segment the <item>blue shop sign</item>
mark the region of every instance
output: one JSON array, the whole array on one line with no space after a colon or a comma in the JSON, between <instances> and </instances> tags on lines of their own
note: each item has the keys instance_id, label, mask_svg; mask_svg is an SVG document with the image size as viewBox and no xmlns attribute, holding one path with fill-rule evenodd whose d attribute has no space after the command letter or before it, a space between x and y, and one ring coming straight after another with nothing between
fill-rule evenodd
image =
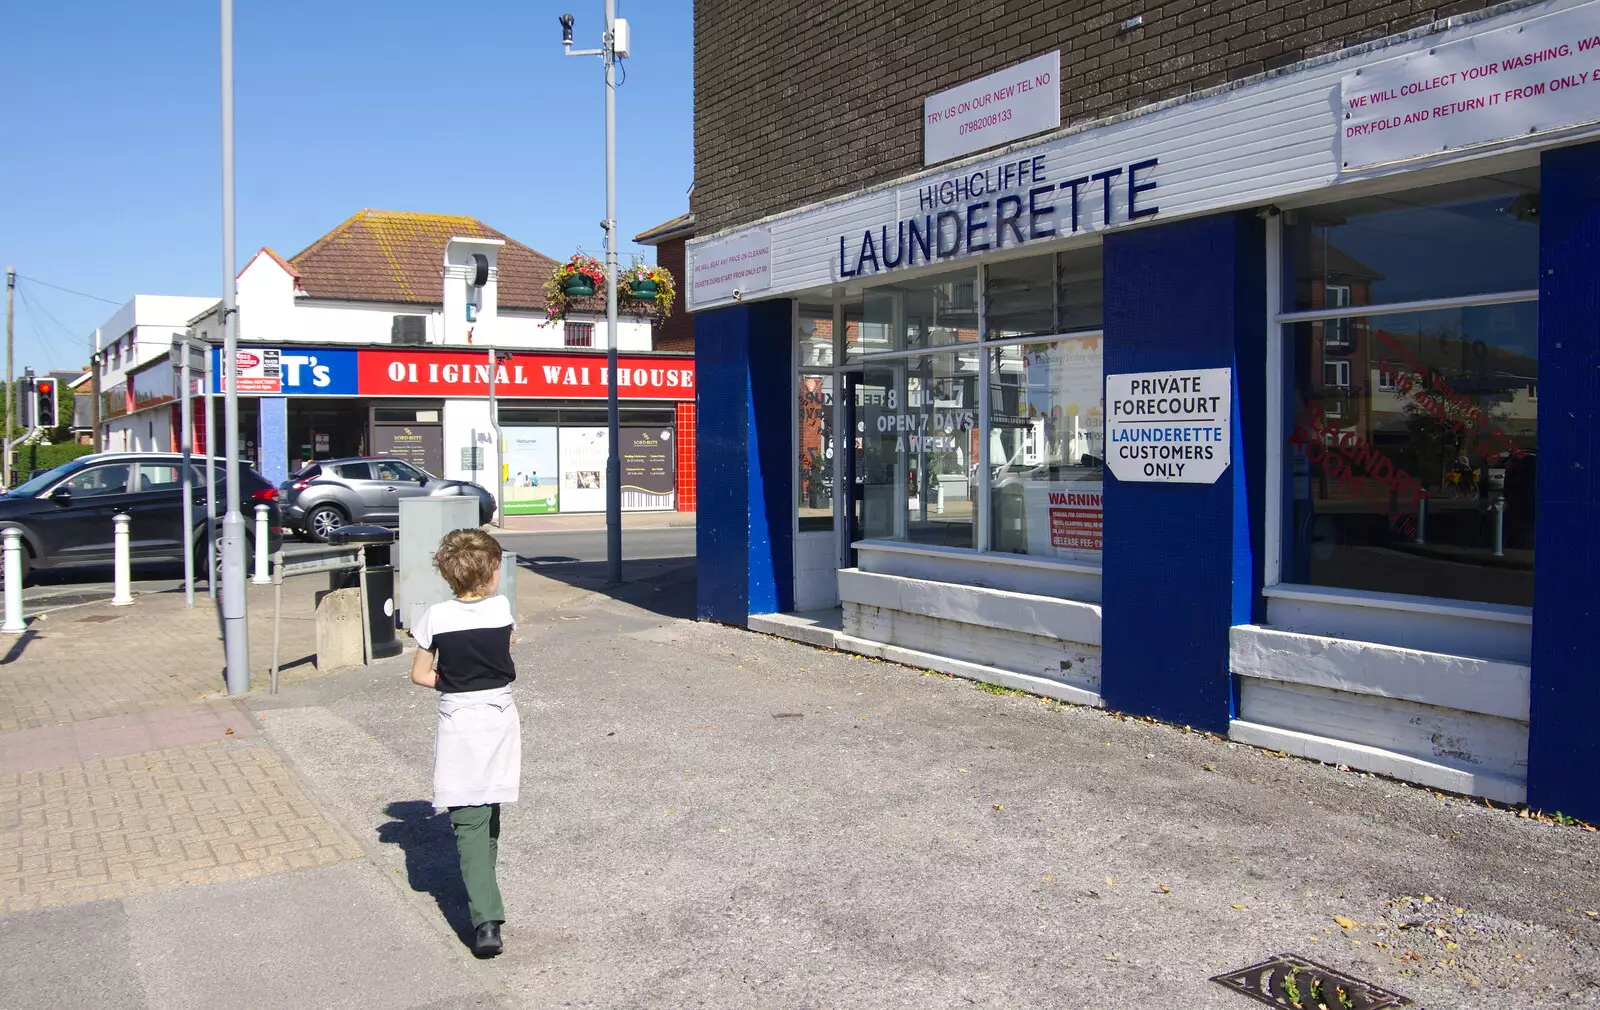
<instances>
[{"instance_id":1,"label":"blue shop sign","mask_svg":"<svg viewBox=\"0 0 1600 1010\"><path fill-rule=\"evenodd\" d=\"M241 344L239 348L241 362L240 395L353 396L358 394L358 353L355 349L291 348L268 349ZM223 393L222 348L213 349L213 392ZM271 358L275 353L277 369L266 368L267 372L276 371L275 375L253 376L250 362Z\"/></svg>"}]
</instances>

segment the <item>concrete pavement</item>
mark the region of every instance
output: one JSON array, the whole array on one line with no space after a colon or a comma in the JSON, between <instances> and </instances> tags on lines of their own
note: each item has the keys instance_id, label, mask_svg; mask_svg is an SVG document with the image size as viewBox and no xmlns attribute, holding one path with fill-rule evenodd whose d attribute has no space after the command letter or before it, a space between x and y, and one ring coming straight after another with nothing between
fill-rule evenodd
<instances>
[{"instance_id":1,"label":"concrete pavement","mask_svg":"<svg viewBox=\"0 0 1600 1010\"><path fill-rule=\"evenodd\" d=\"M508 952L493 962L473 962L463 948L464 900L446 823L428 805L434 697L408 684L404 660L309 677L237 703L252 731L198 744L209 765L155 792L183 798L239 761L263 762L244 777L298 798L240 800L239 811L197 815L197 826L302 822L329 861L217 881L177 877L153 890L0 915L0 1005L197 1006L223 993L246 1006L1005 1007L1250 1006L1207 978L1284 951L1298 952L1436 1007L1600 1006L1600 835L1100 711L1069 707L691 620L694 572L673 560L630 564L636 582L610 595L598 592L603 566L586 561L520 572L519 697L525 728L524 801L507 809L502 849ZM117 828L98 824L46 832L47 859L79 833L110 841ZM126 725L124 748L152 742L163 718L141 708L145 736ZM17 849L16 827L0 819L0 854ZM62 861L58 889L85 872Z\"/></svg>"}]
</instances>

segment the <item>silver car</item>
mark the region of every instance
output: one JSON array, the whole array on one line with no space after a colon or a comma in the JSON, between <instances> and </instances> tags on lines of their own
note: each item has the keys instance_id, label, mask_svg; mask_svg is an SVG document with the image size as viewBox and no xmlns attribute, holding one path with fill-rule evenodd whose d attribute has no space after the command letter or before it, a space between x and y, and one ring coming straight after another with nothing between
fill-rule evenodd
<instances>
[{"instance_id":1,"label":"silver car","mask_svg":"<svg viewBox=\"0 0 1600 1010\"><path fill-rule=\"evenodd\" d=\"M492 493L475 482L441 479L401 459L379 457L324 460L308 464L280 486L279 493L284 524L316 542L326 542L329 532L343 525L357 523L398 526L400 502L406 498L426 496L470 496L478 498L480 523L486 523L493 517L495 502Z\"/></svg>"}]
</instances>

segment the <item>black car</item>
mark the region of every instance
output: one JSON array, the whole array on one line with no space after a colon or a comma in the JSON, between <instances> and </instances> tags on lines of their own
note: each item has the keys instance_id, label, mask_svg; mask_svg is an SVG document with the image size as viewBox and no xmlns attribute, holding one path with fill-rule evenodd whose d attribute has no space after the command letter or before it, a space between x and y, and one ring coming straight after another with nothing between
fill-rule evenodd
<instances>
[{"instance_id":1,"label":"black car","mask_svg":"<svg viewBox=\"0 0 1600 1010\"><path fill-rule=\"evenodd\" d=\"M0 497L0 527L22 530L24 582L31 570L107 565L113 562L113 517L120 512L130 516L130 560L133 565L182 563L185 543L182 504L183 457L168 453L104 453L83 456L32 478ZM219 536L226 502L226 468L222 460L210 460L215 470L215 514L207 521L203 457L191 457L197 571L204 575L206 560L206 535ZM241 504L247 524L247 550L253 550L255 505L269 505L269 550L279 547L277 491L267 479L249 468L240 467Z\"/></svg>"},{"instance_id":2,"label":"black car","mask_svg":"<svg viewBox=\"0 0 1600 1010\"><path fill-rule=\"evenodd\" d=\"M283 505L285 524L312 540L325 543L328 534L339 526L351 523L398 526L400 501L417 497L468 497L477 501L480 524L489 522L496 508L492 492L474 482L439 478L404 460L387 457L362 457L318 461L307 465L279 487L279 500Z\"/></svg>"}]
</instances>

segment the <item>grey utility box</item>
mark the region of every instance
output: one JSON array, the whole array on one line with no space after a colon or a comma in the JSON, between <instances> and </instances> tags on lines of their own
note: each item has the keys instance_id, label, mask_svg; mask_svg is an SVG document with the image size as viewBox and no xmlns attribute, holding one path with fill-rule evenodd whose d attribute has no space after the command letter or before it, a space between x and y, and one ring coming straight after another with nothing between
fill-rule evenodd
<instances>
[{"instance_id":1,"label":"grey utility box","mask_svg":"<svg viewBox=\"0 0 1600 1010\"><path fill-rule=\"evenodd\" d=\"M416 619L428 606L453 598L453 593L434 567L432 560L444 535L453 530L478 527L478 501L476 497L443 496L406 498L399 502L400 523L397 558L397 612L406 628L414 627Z\"/></svg>"},{"instance_id":2,"label":"grey utility box","mask_svg":"<svg viewBox=\"0 0 1600 1010\"><path fill-rule=\"evenodd\" d=\"M431 563L443 535L454 530L475 527L478 516L477 498L460 497L421 498L401 499L396 580L396 611L405 628L413 627L417 616L430 605L453 597L453 593ZM497 594L507 597L513 618L517 617L517 554L503 550L500 583Z\"/></svg>"}]
</instances>

